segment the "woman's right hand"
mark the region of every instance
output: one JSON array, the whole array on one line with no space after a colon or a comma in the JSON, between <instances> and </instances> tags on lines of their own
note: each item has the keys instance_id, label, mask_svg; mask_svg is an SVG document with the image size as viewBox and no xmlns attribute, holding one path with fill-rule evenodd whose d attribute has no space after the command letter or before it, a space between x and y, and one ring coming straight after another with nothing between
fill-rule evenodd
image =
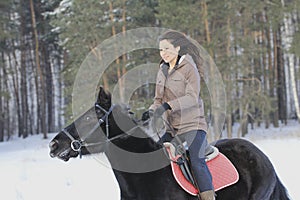
<instances>
[{"instance_id":1,"label":"woman's right hand","mask_svg":"<svg viewBox=\"0 0 300 200\"><path fill-rule=\"evenodd\" d=\"M153 115L154 111L151 109L150 109L146 111L142 114L142 116L141 120L143 121L147 121L148 120L152 117L153 117Z\"/></svg>"}]
</instances>

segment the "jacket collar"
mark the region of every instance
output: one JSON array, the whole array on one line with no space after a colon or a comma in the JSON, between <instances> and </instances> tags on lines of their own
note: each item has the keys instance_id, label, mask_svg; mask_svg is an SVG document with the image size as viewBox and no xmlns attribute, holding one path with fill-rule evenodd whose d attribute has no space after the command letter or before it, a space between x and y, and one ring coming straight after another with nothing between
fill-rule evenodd
<instances>
[{"instance_id":1,"label":"jacket collar","mask_svg":"<svg viewBox=\"0 0 300 200\"><path fill-rule=\"evenodd\" d=\"M183 63L182 65L184 58L185 60L186 55L182 55L184 56L179 56L175 66L174 69L175 70L185 65ZM162 70L162 71L166 78L168 75L169 63L162 62L160 66Z\"/></svg>"}]
</instances>

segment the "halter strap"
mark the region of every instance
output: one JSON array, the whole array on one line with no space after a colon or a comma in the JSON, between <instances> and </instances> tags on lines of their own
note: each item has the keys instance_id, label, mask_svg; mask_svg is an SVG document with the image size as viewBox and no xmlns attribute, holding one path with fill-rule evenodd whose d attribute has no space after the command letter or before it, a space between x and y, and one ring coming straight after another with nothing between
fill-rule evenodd
<instances>
[{"instance_id":1,"label":"halter strap","mask_svg":"<svg viewBox=\"0 0 300 200\"><path fill-rule=\"evenodd\" d=\"M81 148L95 145L103 143L107 143L106 142L92 143L86 143L86 141L85 140L95 131L99 128L101 124L105 122L106 124L106 136L108 139L109 135L109 127L108 118L112 111L115 106L114 104L112 105L111 106L108 111L106 110L98 104L95 104L95 108L96 107L102 110L105 114L102 118L99 119L97 124L92 128L86 136L80 139L75 139L66 129L62 129L62 132L67 136L68 136L71 141L70 146L72 150L78 152L80 156L80 158L82 157Z\"/></svg>"},{"instance_id":2,"label":"halter strap","mask_svg":"<svg viewBox=\"0 0 300 200\"><path fill-rule=\"evenodd\" d=\"M106 135L108 139L109 136L109 128L108 117L112 111L115 106L116 105L112 104L108 111L106 110L101 106L97 103L96 102L95 107L98 108L106 114L101 118L100 117L97 129L104 121L106 124ZM90 134L95 131L96 130L92 130L92 132L90 130L90 133L88 134Z\"/></svg>"},{"instance_id":3,"label":"halter strap","mask_svg":"<svg viewBox=\"0 0 300 200\"><path fill-rule=\"evenodd\" d=\"M115 140L125 136L130 136L132 131L133 131L140 126L136 126L127 131L126 132L116 136L109 138L109 123L108 118L112 111L115 106L116 105L112 105L108 111L106 110L98 104L95 104L95 106L105 113L105 115L99 119L97 124L93 127L85 137L80 139L75 139L66 129L62 129L62 132L67 136L68 136L71 141L70 146L72 150L78 152L80 156L81 159L82 155L81 150L82 147L86 147L98 145L103 144L107 144L107 143ZM93 143L87 143L85 140L98 128L99 128L102 123L106 122L106 136L107 140L99 142Z\"/></svg>"}]
</instances>

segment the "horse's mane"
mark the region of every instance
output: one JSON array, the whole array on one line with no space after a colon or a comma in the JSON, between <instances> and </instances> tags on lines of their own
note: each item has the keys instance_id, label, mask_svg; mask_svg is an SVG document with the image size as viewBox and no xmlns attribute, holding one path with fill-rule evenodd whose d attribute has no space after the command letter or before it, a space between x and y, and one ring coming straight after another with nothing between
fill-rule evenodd
<instances>
[{"instance_id":1,"label":"horse's mane","mask_svg":"<svg viewBox=\"0 0 300 200\"><path fill-rule=\"evenodd\" d=\"M100 86L96 103L98 104L106 110L108 110L113 107L110 120L112 120L110 124L115 124L111 128L111 136L114 137L121 134L125 135L117 139L121 142L126 139L131 139L125 143L123 142L122 146L125 146L127 142L131 142L131 145L138 146L142 150L141 144L144 144L145 151L150 151L160 149L161 145L156 142L153 137L156 134L152 133L149 133L149 129L143 126L130 110L130 106L124 103L118 103L114 104L112 100L112 96L110 92L101 87ZM103 130L105 130L105 122L101 125ZM127 148L129 149L130 147L128 144Z\"/></svg>"}]
</instances>

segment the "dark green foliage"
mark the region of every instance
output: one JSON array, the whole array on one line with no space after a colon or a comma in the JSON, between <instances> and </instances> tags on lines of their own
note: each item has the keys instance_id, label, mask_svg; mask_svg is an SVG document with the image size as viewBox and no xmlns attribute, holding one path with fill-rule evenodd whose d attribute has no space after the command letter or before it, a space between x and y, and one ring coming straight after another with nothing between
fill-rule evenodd
<instances>
[{"instance_id":1,"label":"dark green foliage","mask_svg":"<svg viewBox=\"0 0 300 200\"><path fill-rule=\"evenodd\" d=\"M225 85L227 106L227 114L235 121L248 123L252 118L258 125L261 123L278 125L278 121L286 122L294 108L286 101L293 98L287 94L290 90L287 68L291 65L285 56L289 53L294 57L296 83L299 85L300 71L298 66L300 54L299 42L300 38L299 25L300 19L299 14L300 0L276 0L268 1L256 0L252 1L240 0L145 0L90 0L86 1L78 0L58 0L48 1L34 0L34 6L39 42L39 51L41 66L46 86L47 112L52 114L47 115L49 127L48 131L54 131L53 121L63 123L72 120L72 95L74 82L78 69L86 57L91 51L105 40L124 31L141 27L157 27L170 28L183 32L200 43L214 60L221 74ZM11 121L17 121L17 117L10 113L12 103L20 106L22 97L24 102L35 102L33 106L29 103L28 111L33 118L25 120L28 125L26 131L34 133L39 131L40 126L38 120L39 116L37 107L39 101L37 92L38 82L34 50L35 46L30 7L28 2L16 0L0 0L0 52L1 56L0 69L0 114L8 113L8 116L0 121L9 125L0 128L4 133L13 132ZM107 84L108 89L114 88L121 76L136 66L147 63L158 63L160 59L158 51L154 49L143 49L127 53L120 57L108 67L105 73L107 80L101 79L99 85ZM150 104L154 95L154 85L146 85L137 89L130 100L130 104L138 117ZM208 120L212 119L211 114L211 94L203 80L201 96L204 100ZM26 73L22 72L23 81L28 84L26 94L20 90L21 68L26 68ZM285 37L286 21L289 21L289 35ZM56 99L59 103L59 109L54 101L54 95L58 95ZM54 93L53 83L59 91ZM20 58L21 52L24 57ZM6 84L8 78L9 85Z\"/></svg>"}]
</instances>

